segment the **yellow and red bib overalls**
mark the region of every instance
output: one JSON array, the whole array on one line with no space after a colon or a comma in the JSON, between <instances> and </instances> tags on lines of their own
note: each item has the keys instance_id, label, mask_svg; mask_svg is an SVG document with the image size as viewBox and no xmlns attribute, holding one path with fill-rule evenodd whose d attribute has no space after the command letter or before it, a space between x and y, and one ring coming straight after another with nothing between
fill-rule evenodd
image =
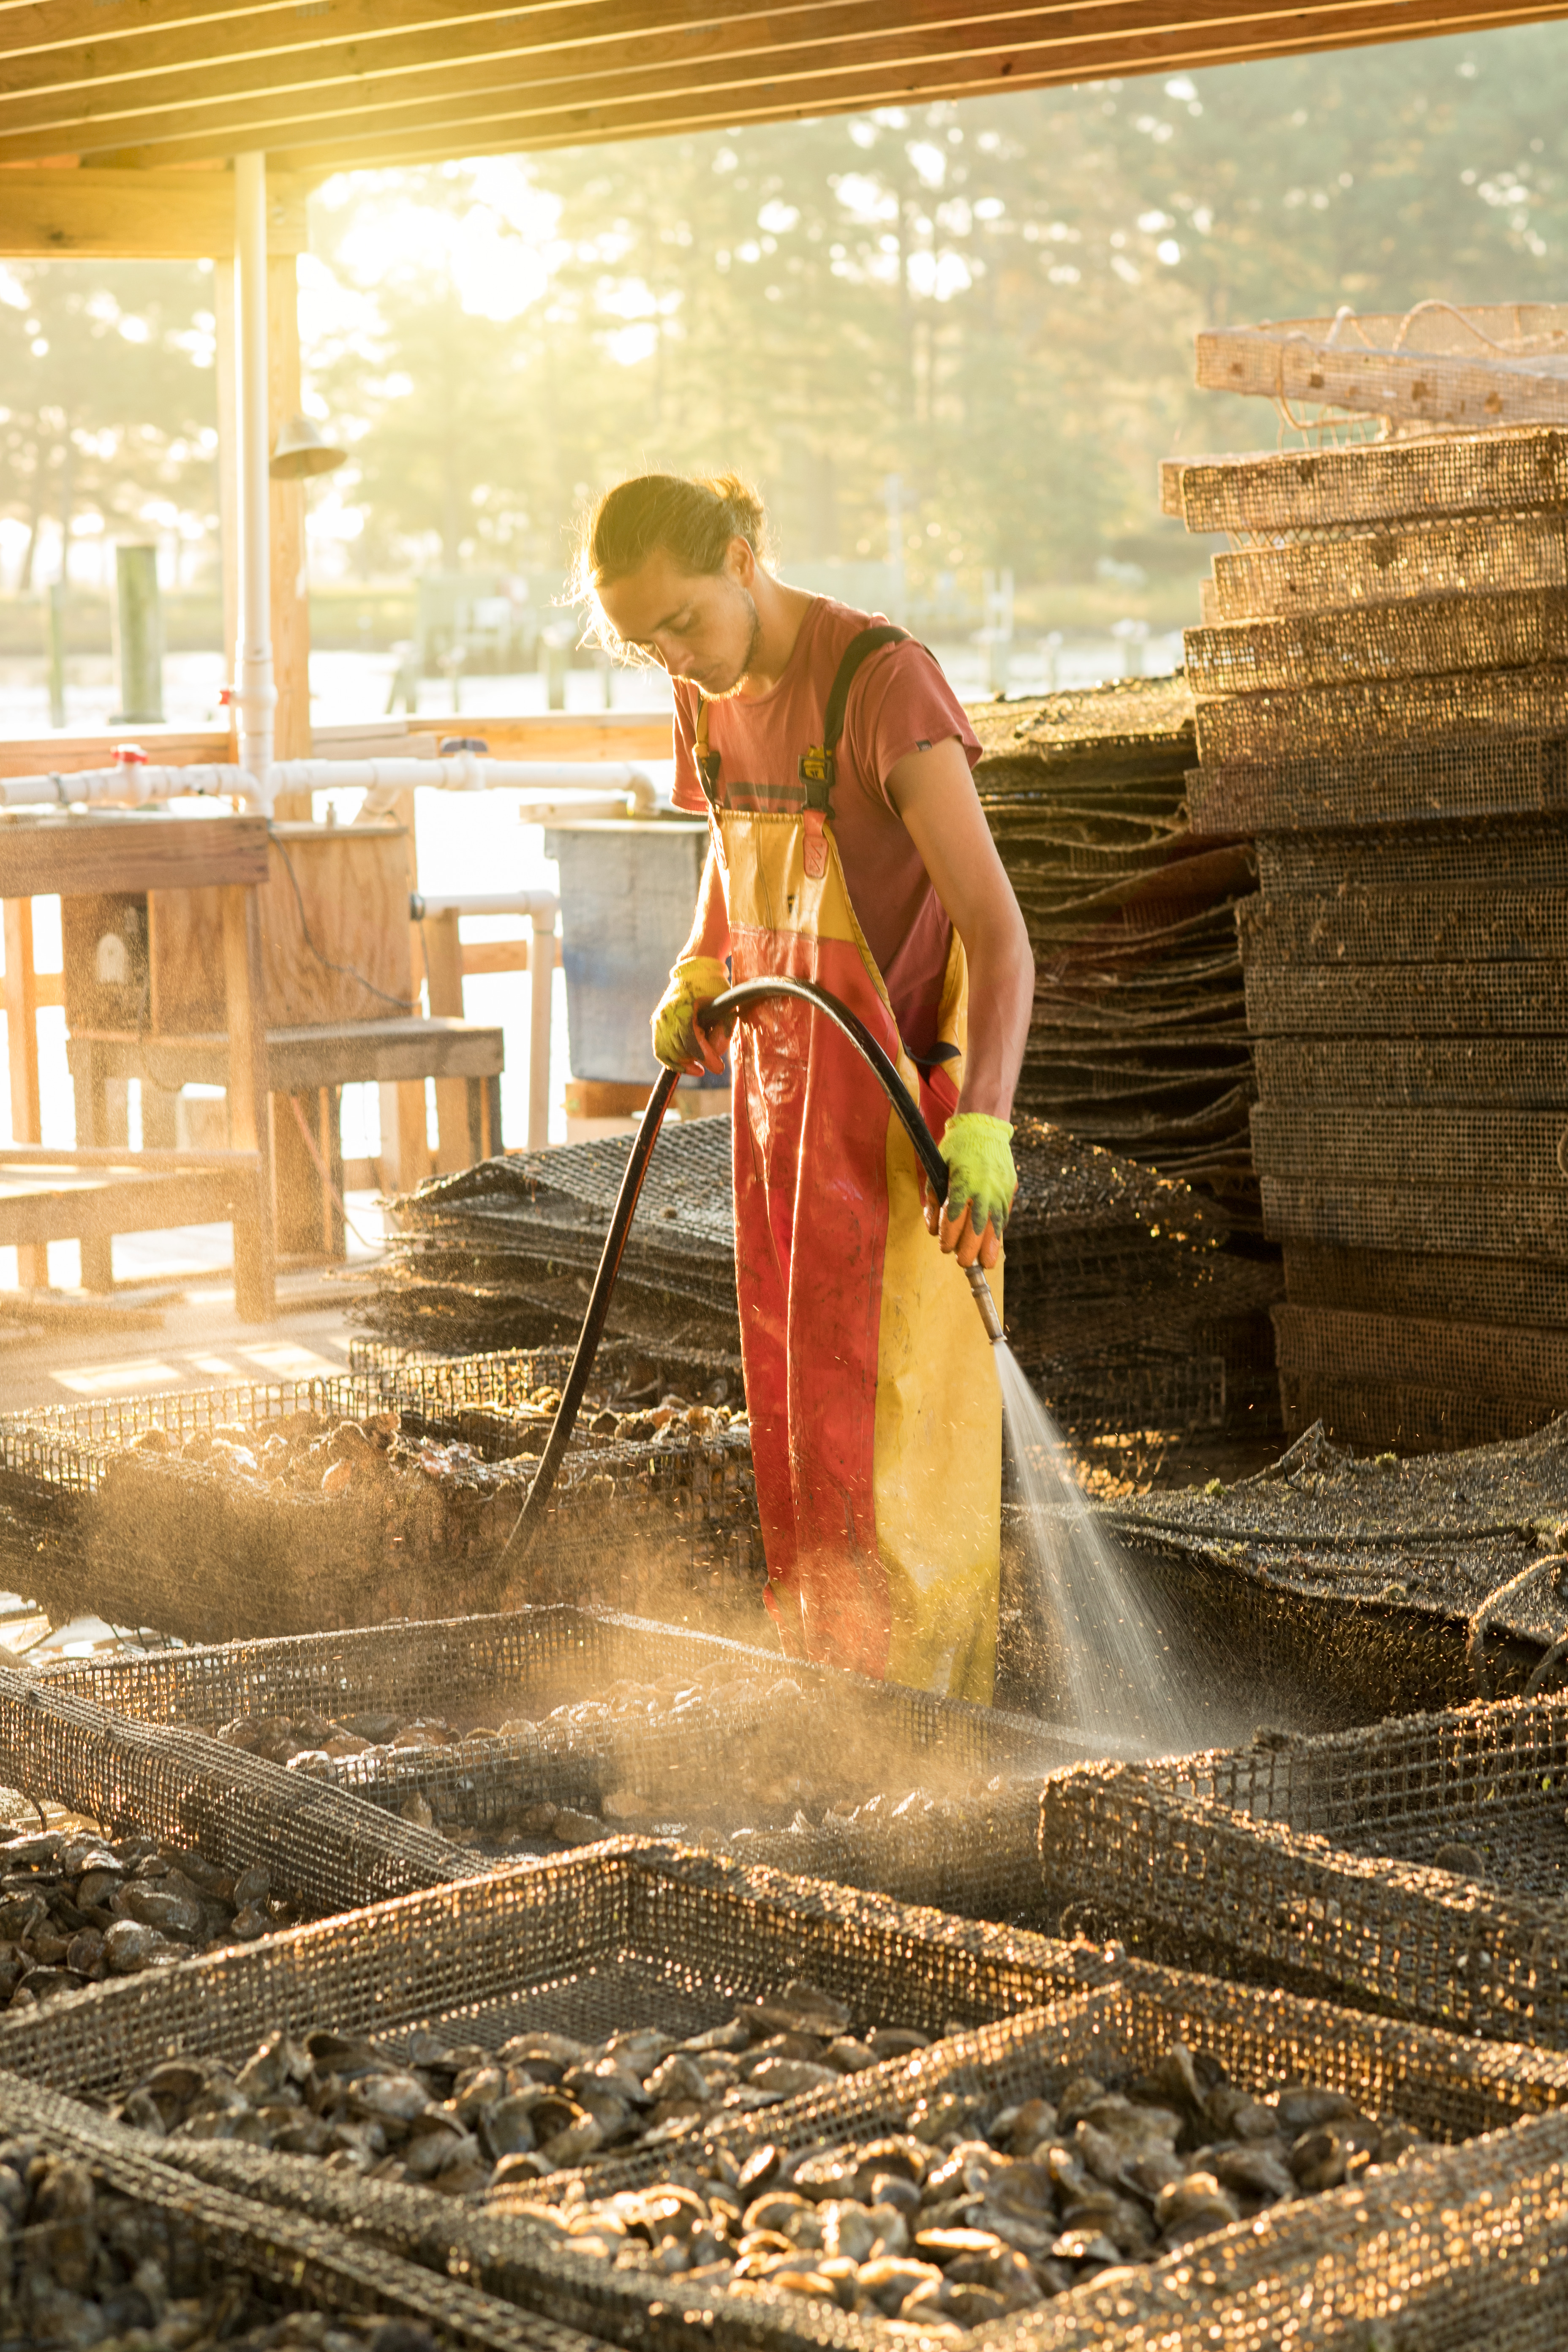
<instances>
[{"instance_id":1,"label":"yellow and red bib overalls","mask_svg":"<svg viewBox=\"0 0 1568 2352\"><path fill-rule=\"evenodd\" d=\"M963 1274L924 1227L921 1166L900 1122L855 1047L832 1024L798 1001L778 1000L745 1015L732 1040L736 1250L744 1378L769 1581L767 1601L791 1653L984 1704L993 1696L999 1571L1002 1408L993 1354ZM831 824L831 731L824 783L815 790L805 773L823 752L808 753L794 788L769 783L766 813L728 807L702 706L694 745L727 903L734 983L778 973L816 982L849 1005L888 1051L939 1139L960 1095L967 1021L967 971L963 944L954 931L943 982L939 1033L945 1053L924 1076L902 1049L885 986L854 914ZM1001 1310L1001 1267L989 1277Z\"/></svg>"}]
</instances>

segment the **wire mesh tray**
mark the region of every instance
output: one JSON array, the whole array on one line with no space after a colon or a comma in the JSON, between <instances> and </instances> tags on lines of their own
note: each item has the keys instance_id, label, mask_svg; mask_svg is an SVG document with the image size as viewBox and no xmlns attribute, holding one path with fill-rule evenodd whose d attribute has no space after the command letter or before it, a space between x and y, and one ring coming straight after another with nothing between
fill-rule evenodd
<instances>
[{"instance_id":1,"label":"wire mesh tray","mask_svg":"<svg viewBox=\"0 0 1568 2352\"><path fill-rule=\"evenodd\" d=\"M1421 596L1352 611L1224 624L1184 631L1185 663L1194 691L1201 697L1362 681L1400 681L1424 674L1515 668L1562 661L1568 653L1568 589L1552 587Z\"/></svg>"},{"instance_id":2,"label":"wire mesh tray","mask_svg":"<svg viewBox=\"0 0 1568 2352\"><path fill-rule=\"evenodd\" d=\"M1536 2050L1481 2046L1278 1994L1265 1995L1029 1937L1007 1936L767 1872L743 1872L657 1846L626 1846L363 1914L354 1940L334 1928L303 1931L270 1955L237 1954L166 1974L138 2008L102 1993L0 2031L0 2058L32 2081L68 2081L84 2065L100 2095L125 2086L155 2057L175 2050L239 2062L263 2032L333 2021L340 2033L378 2033L395 2051L411 2027L458 2021L464 2039L496 2040L510 2019L595 2032L602 2022L710 2020L802 1973L868 2019L896 2011L956 2038L830 2098L813 2094L769 2111L769 2136L828 2137L971 2074L990 2084L1044 2061L1066 2067L1155 2059L1177 2039L1257 2085L1301 2075L1447 2136L1487 2131L1568 2096L1563 2063ZM610 2270L532 2219L237 2146L185 2139L159 2144L159 2159L205 2185L354 2234L355 2241L629 2346L684 2344L695 2325L723 2345L877 2347L909 2338L895 2327L767 2289L743 2296L703 2282ZM1295 2206L1206 2240L1196 2282L1191 2247L1163 2265L1077 2290L981 2340L1066 2347L1121 2340L1140 2313L1163 2319L1163 2344L1207 2345L1242 2287L1255 2309L1300 2311L1304 2278L1322 2279L1324 2237L1348 2247L1334 2308L1388 2285L1389 2234L1364 2226L1386 2184L1349 2191ZM1538 2201L1562 2152L1550 2115L1474 2147L1426 2153L1389 2177L1389 2219L1408 2254L1414 2301L1472 2297L1490 2242L1478 2213L1460 2274L1451 2222L1454 2193L1488 2182L1535 2181ZM1540 2226L1534 2204L1510 2196L1511 2247ZM1448 2260L1432 2260L1430 2211L1448 2211ZM93 2117L109 2143L123 2147L131 2136ZM1535 2315L1543 2309L1538 2270L1527 2284ZM1491 2290L1489 2316L1510 2315Z\"/></svg>"},{"instance_id":3,"label":"wire mesh tray","mask_svg":"<svg viewBox=\"0 0 1568 2352\"><path fill-rule=\"evenodd\" d=\"M1254 547L1215 555L1212 581L1205 583L1204 619L1215 625L1367 607L1432 594L1568 587L1568 523L1563 516L1519 517L1488 515L1483 519L1433 524L1423 528L1361 530L1331 540L1304 540L1279 546Z\"/></svg>"},{"instance_id":4,"label":"wire mesh tray","mask_svg":"<svg viewBox=\"0 0 1568 2352\"><path fill-rule=\"evenodd\" d=\"M1412 1109L1471 1108L1480 1105L1545 1112L1563 1106L1568 1085L1560 1039L1546 1037L1316 1037L1259 1036L1256 1047L1260 1094L1272 1106L1360 1104Z\"/></svg>"},{"instance_id":5,"label":"wire mesh tray","mask_svg":"<svg viewBox=\"0 0 1568 2352\"><path fill-rule=\"evenodd\" d=\"M394 2323L382 2344L427 2345L433 2328L443 2345L501 2352L595 2352L594 2340L405 2257L250 2193L201 2183L151 2152L148 2138L60 2095L8 2075L0 2084L9 2151L55 2159L69 2171L70 2219L11 2230L0 2273L6 2292L5 2340L23 2345L102 2340L117 2345L226 2340L244 2346L376 2345L370 2320ZM43 2274L43 2295L13 2294L12 2263ZM127 2307L151 2318L166 2288L176 2303L154 2327L127 2324ZM152 2296L115 2287L117 2271L151 2287ZM96 2226L104 2220L122 2260L112 2264ZM90 2180L93 2208L85 2221L79 2211L85 2181ZM62 2294L56 2271L74 2282Z\"/></svg>"},{"instance_id":6,"label":"wire mesh tray","mask_svg":"<svg viewBox=\"0 0 1568 2352\"><path fill-rule=\"evenodd\" d=\"M1131 1766L1080 1767L1048 1780L1042 1793L1040 1833L1047 1906L1167 1963L1342 2000L1362 2009L1489 2039L1560 2048L1568 2042L1568 1908L1547 1898L1510 1896L1417 1862L1350 1854L1315 1834L1245 1815L1204 1797L1182 1794Z\"/></svg>"},{"instance_id":7,"label":"wire mesh tray","mask_svg":"<svg viewBox=\"0 0 1568 2352\"><path fill-rule=\"evenodd\" d=\"M1523 961L1493 964L1393 965L1328 971L1299 966L1254 966L1245 976L1248 1024L1256 1034L1363 1037L1475 1035L1562 1036L1568 981L1568 962Z\"/></svg>"},{"instance_id":8,"label":"wire mesh tray","mask_svg":"<svg viewBox=\"0 0 1568 2352\"><path fill-rule=\"evenodd\" d=\"M88 1608L113 1622L201 1640L289 1633L429 1612L432 1603L504 1600L510 1577L496 1565L528 1489L531 1455L542 1450L549 1412L532 1405L558 1356L504 1354L403 1366L374 1375L103 1402L16 1417L0 1428L0 1568L34 1600L63 1616ZM761 1596L761 1551L747 1431L715 1426L698 1434L680 1424L644 1444L574 1438L539 1539L516 1578L529 1597L592 1599L614 1605L692 1589L750 1611ZM299 1412L361 1420L395 1412L420 1452L399 1476L357 1480L342 1493L291 1491L173 1455L129 1451L132 1440L156 1429L178 1444L226 1427L260 1431Z\"/></svg>"},{"instance_id":9,"label":"wire mesh tray","mask_svg":"<svg viewBox=\"0 0 1568 2352\"><path fill-rule=\"evenodd\" d=\"M1415 1383L1382 1383L1315 1374L1280 1371L1279 1383L1282 1412L1287 1431L1303 1433L1318 1424L1334 1440L1363 1448L1413 1454L1443 1453L1525 1436L1546 1426L1561 1411L1561 1396L1531 1399L1481 1394L1472 1388L1447 1389Z\"/></svg>"},{"instance_id":10,"label":"wire mesh tray","mask_svg":"<svg viewBox=\"0 0 1568 2352\"><path fill-rule=\"evenodd\" d=\"M636 1812L668 1832L723 1833L882 1795L892 1820L806 1832L810 1848L835 1838L863 1853L862 1885L883 1885L879 1870L917 1872L921 1887L958 1887L961 1863L982 1862L969 1897L986 1916L1008 1914L1031 1895L1032 1827L998 1788L994 1831L974 1824L967 1799L986 1781L1010 1783L1084 1752L1075 1735L1027 1718L648 1622L559 1606L496 1616L61 1665L43 1684L146 1723L186 1722L210 1731L238 1718L436 1714L455 1730L509 1716L536 1719L512 1733L310 1765L310 1776L400 1815L413 1792L423 1794L440 1825L501 1832L543 1802L605 1815L605 1835ZM655 1683L669 1686L664 1702L650 1715L647 1693ZM587 1699L562 1721L553 1710Z\"/></svg>"},{"instance_id":11,"label":"wire mesh tray","mask_svg":"<svg viewBox=\"0 0 1568 2352\"><path fill-rule=\"evenodd\" d=\"M0 1668L0 1782L117 1831L124 1828L198 1850L207 1860L237 1874L259 1864L269 1870L275 1888L310 1913L336 1911L481 1871L489 1866L428 1829L395 1819L344 1791L177 1726L139 1724L21 1674Z\"/></svg>"},{"instance_id":12,"label":"wire mesh tray","mask_svg":"<svg viewBox=\"0 0 1568 2352\"><path fill-rule=\"evenodd\" d=\"M1222 838L1238 832L1258 835L1350 826L1375 829L1472 817L1529 815L1568 806L1568 762L1562 740L1526 734L1407 748L1401 742L1336 750L1330 757L1294 751L1263 759L1215 760L1187 774L1188 804L1194 835Z\"/></svg>"},{"instance_id":13,"label":"wire mesh tray","mask_svg":"<svg viewBox=\"0 0 1568 2352\"><path fill-rule=\"evenodd\" d=\"M1315 1111L1263 1102L1251 1114L1254 1151L1261 1176L1419 1187L1482 1186L1491 1181L1503 1189L1541 1192L1544 1201L1568 1216L1568 1112L1435 1111L1342 1106L1333 1121L1323 1120Z\"/></svg>"},{"instance_id":14,"label":"wire mesh tray","mask_svg":"<svg viewBox=\"0 0 1568 2352\"><path fill-rule=\"evenodd\" d=\"M1528 427L1338 447L1167 461L1161 468L1162 511L1181 517L1189 531L1237 534L1334 531L1366 524L1511 513L1531 515L1568 506L1568 437L1554 428Z\"/></svg>"},{"instance_id":15,"label":"wire mesh tray","mask_svg":"<svg viewBox=\"0 0 1568 2352\"><path fill-rule=\"evenodd\" d=\"M1528 1260L1351 1250L1306 1243L1291 1243L1283 1251L1288 1297L1293 1304L1385 1315L1425 1315L1435 1318L1560 1328L1568 1328L1568 1268L1533 1264Z\"/></svg>"},{"instance_id":16,"label":"wire mesh tray","mask_svg":"<svg viewBox=\"0 0 1568 2352\"><path fill-rule=\"evenodd\" d=\"M1294 1380L1424 1388L1474 1395L1491 1404L1525 1405L1536 1417L1510 1434L1544 1423L1568 1401L1568 1331L1487 1324L1441 1318L1285 1304L1273 1309L1280 1373Z\"/></svg>"},{"instance_id":17,"label":"wire mesh tray","mask_svg":"<svg viewBox=\"0 0 1568 2352\"><path fill-rule=\"evenodd\" d=\"M1237 761L1263 762L1306 754L1334 757L1373 751L1384 743L1436 746L1479 740L1494 733L1536 738L1556 736L1568 728L1568 668L1546 665L1271 689L1200 700L1196 712L1199 763L1205 767Z\"/></svg>"},{"instance_id":18,"label":"wire mesh tray","mask_svg":"<svg viewBox=\"0 0 1568 2352\"><path fill-rule=\"evenodd\" d=\"M1510 888L1459 883L1432 888L1391 874L1382 887L1367 887L1348 875L1338 892L1261 896L1243 904L1238 913L1244 970L1287 966L1323 966L1332 969L1406 964L1523 963L1568 960L1568 890L1539 885ZM1520 845L1521 870L1527 873L1528 845Z\"/></svg>"},{"instance_id":19,"label":"wire mesh tray","mask_svg":"<svg viewBox=\"0 0 1568 2352\"><path fill-rule=\"evenodd\" d=\"M1525 875L1531 892L1547 895L1568 890L1568 838L1560 821L1531 814L1405 825L1273 835L1258 846L1258 888L1266 900L1296 894L1334 896L1343 888L1359 892L1428 894L1447 891L1517 892Z\"/></svg>"}]
</instances>

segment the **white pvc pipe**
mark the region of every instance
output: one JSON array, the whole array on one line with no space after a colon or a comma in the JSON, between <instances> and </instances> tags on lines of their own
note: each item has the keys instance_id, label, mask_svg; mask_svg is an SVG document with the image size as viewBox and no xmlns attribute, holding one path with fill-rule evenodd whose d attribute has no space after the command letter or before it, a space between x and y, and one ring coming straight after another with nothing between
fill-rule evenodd
<instances>
[{"instance_id":1,"label":"white pvc pipe","mask_svg":"<svg viewBox=\"0 0 1568 2352\"><path fill-rule=\"evenodd\" d=\"M133 763L105 768L0 779L0 805L16 806L107 803L134 806L174 797L257 797L255 780L245 770L227 764L205 764L176 767Z\"/></svg>"},{"instance_id":2,"label":"white pvc pipe","mask_svg":"<svg viewBox=\"0 0 1568 2352\"><path fill-rule=\"evenodd\" d=\"M239 633L236 654L234 698L237 712L240 762L259 787L264 807L279 787L270 782L277 697L270 635L270 551L266 173L264 154L253 151L235 157L236 299L238 346L237 373L239 451Z\"/></svg>"},{"instance_id":3,"label":"white pvc pipe","mask_svg":"<svg viewBox=\"0 0 1568 2352\"><path fill-rule=\"evenodd\" d=\"M458 918L504 916L519 917L552 926L559 917L560 904L557 895L545 891L526 891L518 893L411 895L410 918L413 921L455 915Z\"/></svg>"},{"instance_id":4,"label":"white pvc pipe","mask_svg":"<svg viewBox=\"0 0 1568 2352\"><path fill-rule=\"evenodd\" d=\"M423 786L466 793L506 789L531 791L552 799L578 794L633 801L639 810L652 809L656 797L653 782L641 769L630 763L582 761L511 761L465 752L436 757L401 757L353 761L311 758L274 762L268 778L269 793L360 789L386 795Z\"/></svg>"}]
</instances>

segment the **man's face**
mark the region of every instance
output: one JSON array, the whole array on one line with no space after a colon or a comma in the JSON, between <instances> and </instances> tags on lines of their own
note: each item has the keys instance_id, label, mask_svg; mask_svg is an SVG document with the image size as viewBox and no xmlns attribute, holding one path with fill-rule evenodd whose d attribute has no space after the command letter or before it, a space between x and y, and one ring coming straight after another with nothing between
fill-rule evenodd
<instances>
[{"instance_id":1,"label":"man's face","mask_svg":"<svg viewBox=\"0 0 1568 2352\"><path fill-rule=\"evenodd\" d=\"M714 574L689 574L665 550L655 551L637 571L600 591L600 604L619 638L651 654L672 676L693 682L709 699L724 698L739 688L754 653L759 632L757 610L747 583L754 560L745 541L732 540L723 570Z\"/></svg>"}]
</instances>

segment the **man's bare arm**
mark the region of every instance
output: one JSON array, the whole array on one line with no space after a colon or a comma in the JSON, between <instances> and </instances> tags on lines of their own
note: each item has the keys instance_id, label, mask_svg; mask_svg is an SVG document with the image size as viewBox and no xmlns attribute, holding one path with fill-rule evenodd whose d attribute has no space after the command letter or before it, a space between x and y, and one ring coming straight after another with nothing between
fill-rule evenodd
<instances>
[{"instance_id":1,"label":"man's bare arm","mask_svg":"<svg viewBox=\"0 0 1568 2352\"><path fill-rule=\"evenodd\" d=\"M964 1083L958 1108L1008 1119L1027 1037L1034 992L1034 965L1024 919L995 848L961 743L951 738L901 759L888 777L888 793L915 844L931 880L965 949L969 973L969 1024Z\"/></svg>"}]
</instances>

